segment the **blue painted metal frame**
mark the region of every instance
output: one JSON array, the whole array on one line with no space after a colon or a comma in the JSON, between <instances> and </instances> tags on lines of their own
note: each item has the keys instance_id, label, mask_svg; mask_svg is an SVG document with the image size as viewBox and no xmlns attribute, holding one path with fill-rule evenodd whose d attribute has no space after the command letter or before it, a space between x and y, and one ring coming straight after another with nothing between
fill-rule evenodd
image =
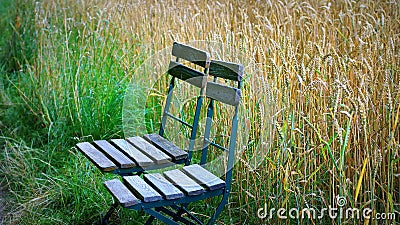
<instances>
[{"instance_id":1,"label":"blue painted metal frame","mask_svg":"<svg viewBox=\"0 0 400 225\"><path fill-rule=\"evenodd\" d=\"M164 129L166 125L167 119L169 117L191 128L190 140L188 150L188 156L185 162L184 161L185 165L190 165L192 159L196 136L198 128L198 124L201 110L202 106L204 91L204 87L201 88L200 93L197 99L195 113L193 123L192 125L181 119L169 113L169 109L171 102L173 91L175 84L175 77L172 77L171 80L168 91L168 93L164 109L161 126L159 132L159 136L164 136L165 131ZM211 62L206 62L204 70L204 74L207 75L210 63ZM179 58L177 57L175 62L179 62ZM175 164L179 164L181 163L176 161Z\"/></svg>"},{"instance_id":2,"label":"blue painted metal frame","mask_svg":"<svg viewBox=\"0 0 400 225\"><path fill-rule=\"evenodd\" d=\"M238 124L238 117L239 105L235 106L235 112L232 121L231 135L229 142L229 149L209 141L209 138L212 125L212 119L214 112L214 100L210 99L207 111L207 118L204 139L204 146L202 150L201 164L205 164L207 157L208 147L210 144L224 151L228 151L228 160L227 165L228 169L226 173L225 180L226 185L225 188L213 191L209 191L197 196L185 196L184 198L176 200L166 200L155 202L143 203L130 207L132 209L143 210L151 215L151 216L146 224L150 224L153 219L156 218L168 224L178 224L177 222L161 214L160 212L152 211L147 208L157 208L171 206L176 206L180 204L183 209L190 203L208 198L223 195L220 203L217 207L214 213L206 224L210 225L214 224L216 220L221 213L227 202L230 194L233 170L236 148ZM199 224L204 224L189 212L186 212L189 216ZM174 220L182 220L181 214L177 212ZM164 210L159 210L171 216L171 212ZM238 88L241 89L241 79L238 82ZM186 224L193 224L190 222L183 222ZM215 77L213 81L217 81Z\"/></svg>"},{"instance_id":3,"label":"blue painted metal frame","mask_svg":"<svg viewBox=\"0 0 400 225\"><path fill-rule=\"evenodd\" d=\"M190 203L196 201L202 200L208 198L221 195L225 192L225 188L224 188L216 190L203 192L203 194L191 196L186 196L182 198L178 199L167 200L167 199L162 200L153 202L140 202L137 204L130 207L127 207L128 209L137 210L151 209L152 208L170 206L177 206L181 204Z\"/></svg>"},{"instance_id":4,"label":"blue painted metal frame","mask_svg":"<svg viewBox=\"0 0 400 225\"><path fill-rule=\"evenodd\" d=\"M173 115L168 112L169 113L166 113L168 116L183 124L192 129L193 129L193 126L180 118L177 117Z\"/></svg>"},{"instance_id":5,"label":"blue painted metal frame","mask_svg":"<svg viewBox=\"0 0 400 225\"><path fill-rule=\"evenodd\" d=\"M204 90L202 88L201 93L202 94L198 97L197 102L195 115L194 122L194 126L191 133L189 146L188 153L188 157L186 161L185 165L189 165L191 162L193 156L193 152L195 143L196 135L198 127L198 122L200 117L200 113L202 105L202 95Z\"/></svg>"},{"instance_id":6,"label":"blue painted metal frame","mask_svg":"<svg viewBox=\"0 0 400 225\"><path fill-rule=\"evenodd\" d=\"M164 128L166 124L167 119L169 111L169 109L172 97L173 91L175 84L175 77L172 77L169 86L168 93L166 101L164 108L164 112L163 113L161 126L159 131L159 135L162 136L164 136L164 132L165 132Z\"/></svg>"},{"instance_id":7,"label":"blue painted metal frame","mask_svg":"<svg viewBox=\"0 0 400 225\"><path fill-rule=\"evenodd\" d=\"M212 124L212 119L214 112L214 100L210 98L210 102L207 109L207 118L201 158L201 165L205 164L207 160L207 155L209 144L220 149L228 152L227 171L225 175L225 187L221 189L211 191L207 191L199 195L191 196L186 196L182 198L170 200L164 199L160 201L150 202L140 202L137 204L126 208L129 209L143 211L151 215L146 224L151 224L154 219L156 218L168 224L175 225L180 224L176 221L180 221L186 224L203 224L198 218L186 210L186 206L190 203L205 199L222 195L222 198L214 213L207 223L209 225L213 224L222 211L228 200L230 194L237 138L239 105L235 105L235 112L232 120L231 133L228 149L209 140ZM192 153L194 145L202 103L203 87L201 93L197 100L196 112L193 125L190 139L188 159L185 161L185 165L189 165L192 157ZM164 134L164 126L169 115L169 106L171 102L175 79L172 77L170 84L162 121L162 124L159 133L162 137ZM187 213L194 222L192 222L182 217L182 213ZM107 215L111 214L115 207L114 203ZM242 84L240 79L238 79L238 88L240 89ZM165 207L170 207L177 210L176 213ZM127 170L118 172L125 172L129 173L131 171ZM163 213L172 217L172 219L162 214ZM214 77L214 81L216 81L218 77ZM179 118L171 117L172 118L180 120ZM139 174L144 171L138 171ZM144 170L147 168L139 168Z\"/></svg>"},{"instance_id":8,"label":"blue painted metal frame","mask_svg":"<svg viewBox=\"0 0 400 225\"><path fill-rule=\"evenodd\" d=\"M237 138L238 120L238 113L239 105L235 106L235 113L232 122L231 134L229 144L229 149L228 149L209 140L212 124L212 119L214 112L214 100L211 98L207 110L207 118L202 151L200 165L204 165L207 161L207 156L209 145L213 146L224 151L228 151L228 161L227 166L228 170L226 173L225 179L226 185L225 190L223 193L223 197L214 214L209 220L208 224L213 224L222 211L224 207L227 203L229 196L231 187L233 164L234 166L235 151ZM241 79L238 79L238 89L241 89L242 83ZM218 81L216 75L214 78L214 82Z\"/></svg>"},{"instance_id":9,"label":"blue painted metal frame","mask_svg":"<svg viewBox=\"0 0 400 225\"><path fill-rule=\"evenodd\" d=\"M189 165L191 161L193 153L200 115L203 99L204 91L204 87L201 87L200 94L197 99L197 101L194 120L192 125L181 119L169 113L169 109L171 102L173 94L173 90L175 86L175 78L176 77L172 76L169 86L168 91L166 102L164 107L161 125L159 131L159 136L164 136L165 131L165 127L168 117L169 117L191 128L191 132L189 145L188 150L188 156L186 159L178 160L173 162L161 164L153 165L149 167L141 168L143 167L135 167L131 168L123 169L122 168L111 171L111 173L116 174L123 176L135 174L140 175L144 173L148 170L160 169L178 164L182 164ZM113 204L108 211L105 216L102 220L102 224L108 224L108 220L114 210L115 210L116 206L117 205ZM152 216L149 220L150 224L154 217L160 219L160 213L151 209L147 207L146 212ZM206 79L210 62L206 60L204 72L205 76L203 79ZM162 217L168 221L172 221L166 217ZM179 62L179 58L176 56L176 62Z\"/></svg>"},{"instance_id":10,"label":"blue painted metal frame","mask_svg":"<svg viewBox=\"0 0 400 225\"><path fill-rule=\"evenodd\" d=\"M179 203L183 209L190 203L208 198L222 195L222 198L214 213L207 223L207 225L211 225L215 223L216 220L221 213L227 202L230 194L233 170L236 148L238 124L238 117L239 105L235 106L235 112L232 120L231 133L229 144L229 149L228 149L209 140L212 126L212 119L214 112L214 100L210 98L210 102L207 109L207 117L201 159L200 164L203 165L207 162L207 153L210 145L211 145L220 149L228 152L228 158L227 167L228 169L225 176L225 181L226 185L225 188L213 191L209 191L197 196L186 196L178 200L166 200L150 203L143 203L130 207L132 209L143 210L151 215L146 224L151 224L151 221L155 218L172 225L179 224L174 220L181 220L182 218L178 211L175 215L173 220L163 215L157 211L162 211L171 217L171 212L163 208L167 206L177 206ZM199 224L204 224L189 212L186 213ZM241 79L238 79L238 89L241 89L242 83ZM158 209L159 208L161 210L156 211L146 208L148 207ZM217 82L217 77L214 77L214 82ZM185 222L185 224L193 224L190 222ZM186 165L190 164L190 160Z\"/></svg>"},{"instance_id":11,"label":"blue painted metal frame","mask_svg":"<svg viewBox=\"0 0 400 225\"><path fill-rule=\"evenodd\" d=\"M207 109L207 115L205 131L204 137L203 146L201 157L200 165L204 165L206 162L207 158L208 146L213 142L209 141L209 139L211 130L213 113L214 113L214 100L212 99L211 98L208 106ZM213 81L216 82L218 78L216 77L214 77Z\"/></svg>"}]
</instances>

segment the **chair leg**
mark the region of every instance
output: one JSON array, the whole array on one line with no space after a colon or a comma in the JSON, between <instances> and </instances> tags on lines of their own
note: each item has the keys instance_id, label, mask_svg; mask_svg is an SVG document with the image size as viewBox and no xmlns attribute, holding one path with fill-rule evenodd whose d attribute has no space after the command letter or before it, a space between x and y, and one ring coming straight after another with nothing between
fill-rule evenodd
<instances>
[{"instance_id":1,"label":"chair leg","mask_svg":"<svg viewBox=\"0 0 400 225\"><path fill-rule=\"evenodd\" d=\"M150 209L144 209L145 212L161 221L167 224L172 225L178 225L180 224L176 222L167 217L166 217L160 213L156 210Z\"/></svg>"},{"instance_id":2,"label":"chair leg","mask_svg":"<svg viewBox=\"0 0 400 225\"><path fill-rule=\"evenodd\" d=\"M153 220L154 222L155 217L152 215L150 215L150 216L146 222L145 225L149 225L152 224ZM164 207L157 207L153 209L157 212L163 211L162 210L162 208Z\"/></svg>"},{"instance_id":3,"label":"chair leg","mask_svg":"<svg viewBox=\"0 0 400 225\"><path fill-rule=\"evenodd\" d=\"M164 207L160 207L159 210L161 212L172 217L172 220L176 222L182 222L183 224L190 225L196 225L196 223L194 223L185 218L182 217L182 215L185 211L183 210L180 212L179 208L177 212L175 212L171 209L168 209ZM175 209L174 207L173 209Z\"/></svg>"},{"instance_id":4,"label":"chair leg","mask_svg":"<svg viewBox=\"0 0 400 225\"><path fill-rule=\"evenodd\" d=\"M114 202L116 203L113 203L108 211L104 217L102 218L101 223L103 225L108 225L108 221L110 217L117 207L118 207L119 203L118 202Z\"/></svg>"},{"instance_id":5,"label":"chair leg","mask_svg":"<svg viewBox=\"0 0 400 225\"><path fill-rule=\"evenodd\" d=\"M150 216L146 222L145 225L151 225L155 218L154 216L150 215Z\"/></svg>"},{"instance_id":6,"label":"chair leg","mask_svg":"<svg viewBox=\"0 0 400 225\"><path fill-rule=\"evenodd\" d=\"M227 203L227 202L229 195L230 194L225 193L223 196L223 197L215 212L208 222L207 225L213 225L218 217L221 213L223 209Z\"/></svg>"},{"instance_id":7,"label":"chair leg","mask_svg":"<svg viewBox=\"0 0 400 225\"><path fill-rule=\"evenodd\" d=\"M182 218L182 214L185 213L186 213L188 217L189 217L198 224L201 225L203 225L203 223L195 216L186 209L186 208L188 205L186 202L184 205L183 203L176 214L176 217L179 218L179 217Z\"/></svg>"},{"instance_id":8,"label":"chair leg","mask_svg":"<svg viewBox=\"0 0 400 225\"><path fill-rule=\"evenodd\" d=\"M182 216L184 212L183 206L179 208L179 209L173 217L174 222L175 221L178 221L179 217L183 217Z\"/></svg>"}]
</instances>

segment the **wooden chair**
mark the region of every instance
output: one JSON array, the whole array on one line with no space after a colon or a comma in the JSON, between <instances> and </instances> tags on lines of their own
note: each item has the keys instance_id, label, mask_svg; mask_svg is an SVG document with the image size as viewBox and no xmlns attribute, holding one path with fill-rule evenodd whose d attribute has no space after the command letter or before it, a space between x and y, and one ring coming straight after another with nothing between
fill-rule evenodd
<instances>
[{"instance_id":1,"label":"wooden chair","mask_svg":"<svg viewBox=\"0 0 400 225\"><path fill-rule=\"evenodd\" d=\"M243 71L243 66L236 64L219 61L211 61L209 75L214 76L213 82L207 82L206 93L206 97L210 99L207 112L207 119L204 136L204 146L201 152L201 165L196 164L186 165L179 169L168 170L162 173L145 174L141 176L136 175L132 176L124 176L122 181L119 179L114 179L104 182L105 186L113 196L116 204L128 209L135 210L142 210L150 215L150 217L145 224L151 224L155 218L160 220L168 224L179 224L179 222L186 224L203 224L203 222L187 210L187 204L215 196L222 196L222 200L211 217L207 224L213 224L222 211L227 202L230 193L235 154L237 130L238 128L238 112L241 93L240 91ZM234 114L231 125L231 129L228 148L216 143L210 139L210 134L213 127L212 118L216 107L215 102L223 103L233 106ZM202 166L207 162L207 154L210 147L215 147L222 150L227 153L227 161L225 171L224 180L214 175ZM222 79L227 79L237 83L237 87L231 87L217 82ZM187 218L182 215L186 214Z\"/></svg>"},{"instance_id":2,"label":"wooden chair","mask_svg":"<svg viewBox=\"0 0 400 225\"><path fill-rule=\"evenodd\" d=\"M182 44L174 42L172 49L172 55L176 57L176 60L169 63L168 74L172 77L169 85L168 94L166 99L161 122L161 126L158 134L147 134L142 137L138 136L124 139L98 140L91 142L83 142L76 144L76 147L103 172L124 175L140 174L146 171L184 163L189 164L191 159L198 126L199 117L202 104L208 68L210 63L210 57L207 52ZM175 85L178 79L185 81L192 85L196 86L200 89L195 109L193 123L190 124L182 119L170 113L169 109L170 107ZM190 129L190 139L188 148L183 150L167 140L164 136L168 117L178 121ZM192 66L185 64L181 64L182 60L189 62L202 68L204 71L199 71Z\"/></svg>"}]
</instances>

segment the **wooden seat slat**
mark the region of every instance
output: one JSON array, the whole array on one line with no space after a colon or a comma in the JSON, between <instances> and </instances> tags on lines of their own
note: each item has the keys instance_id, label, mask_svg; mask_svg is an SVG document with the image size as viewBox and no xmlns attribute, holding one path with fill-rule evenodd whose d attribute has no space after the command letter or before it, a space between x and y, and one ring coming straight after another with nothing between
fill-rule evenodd
<instances>
[{"instance_id":1,"label":"wooden seat slat","mask_svg":"<svg viewBox=\"0 0 400 225\"><path fill-rule=\"evenodd\" d=\"M136 166L136 163L123 153L117 149L107 141L105 140L104 140L93 141L93 145L100 149L113 161L121 168L131 168Z\"/></svg>"},{"instance_id":2,"label":"wooden seat slat","mask_svg":"<svg viewBox=\"0 0 400 225\"><path fill-rule=\"evenodd\" d=\"M109 159L99 150L97 149L91 144L87 142L84 142L76 144L76 147L89 159L101 170L104 172L109 172L117 169L118 167Z\"/></svg>"},{"instance_id":3,"label":"wooden seat slat","mask_svg":"<svg viewBox=\"0 0 400 225\"><path fill-rule=\"evenodd\" d=\"M141 167L145 167L147 166L154 165L155 163L153 160L148 157L143 153L128 142L126 140L122 139L112 139L111 142L112 143L115 145L122 151L126 154L133 160Z\"/></svg>"},{"instance_id":4,"label":"wooden seat slat","mask_svg":"<svg viewBox=\"0 0 400 225\"><path fill-rule=\"evenodd\" d=\"M164 177L160 174L156 173L152 174L145 174L144 176L144 180L154 188L160 193L167 199L176 199L184 197L184 194L176 187L172 184Z\"/></svg>"},{"instance_id":5,"label":"wooden seat slat","mask_svg":"<svg viewBox=\"0 0 400 225\"><path fill-rule=\"evenodd\" d=\"M141 178L137 175L133 176L127 176L123 177L124 180L135 194L136 194L145 202L150 202L162 200L163 198L162 196Z\"/></svg>"},{"instance_id":6,"label":"wooden seat slat","mask_svg":"<svg viewBox=\"0 0 400 225\"><path fill-rule=\"evenodd\" d=\"M207 187L210 190L214 190L219 189L225 187L225 182L221 179L210 172L204 168L197 164L193 164L193 165L186 166L182 168L182 171L198 183L202 185Z\"/></svg>"},{"instance_id":7,"label":"wooden seat slat","mask_svg":"<svg viewBox=\"0 0 400 225\"><path fill-rule=\"evenodd\" d=\"M181 189L185 194L190 195L198 195L204 193L204 190L201 185L200 185L185 174L181 171L177 169L174 170L166 171L165 170L164 174L167 179L173 184Z\"/></svg>"},{"instance_id":8,"label":"wooden seat slat","mask_svg":"<svg viewBox=\"0 0 400 225\"><path fill-rule=\"evenodd\" d=\"M127 141L133 145L139 150L142 152L158 164L162 164L172 161L171 157L166 154L157 148L141 137L137 136L135 137L127 138Z\"/></svg>"},{"instance_id":9,"label":"wooden seat slat","mask_svg":"<svg viewBox=\"0 0 400 225\"><path fill-rule=\"evenodd\" d=\"M173 158L173 160L177 160L186 159L188 155L188 153L184 151L158 134L148 134L144 135L144 138L158 148Z\"/></svg>"},{"instance_id":10,"label":"wooden seat slat","mask_svg":"<svg viewBox=\"0 0 400 225\"><path fill-rule=\"evenodd\" d=\"M138 200L124 184L118 179L112 179L114 180L109 180L105 182L104 183L105 186L109 191L118 201L123 207L127 207L135 205L138 203Z\"/></svg>"}]
</instances>

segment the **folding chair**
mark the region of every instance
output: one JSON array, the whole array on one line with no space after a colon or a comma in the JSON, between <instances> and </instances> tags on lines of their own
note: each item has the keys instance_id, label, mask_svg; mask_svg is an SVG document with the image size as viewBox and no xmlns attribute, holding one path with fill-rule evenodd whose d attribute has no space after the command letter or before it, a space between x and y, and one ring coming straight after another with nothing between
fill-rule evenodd
<instances>
[{"instance_id":1,"label":"folding chair","mask_svg":"<svg viewBox=\"0 0 400 225\"><path fill-rule=\"evenodd\" d=\"M179 169L168 170L162 173L145 174L141 176L136 175L123 177L123 182L119 179L114 179L104 182L105 186L113 196L115 203L125 208L133 210L142 210L150 215L150 217L145 224L151 224L155 218L160 220L168 224L179 224L178 221L187 224L204 224L201 220L187 210L187 204L215 196L222 196L222 200L209 220L207 224L213 224L222 211L227 202L230 193L235 154L237 130L238 128L238 111L241 93L240 91L242 79L243 69L242 65L218 61L211 61L209 72L210 75L214 76L214 81L207 82L206 93L206 97L211 99L208 107L206 127L205 127L204 146L201 153L201 165L196 164L186 165ZM233 106L234 114L232 121L229 142L229 147L227 148L210 140L210 133L213 126L212 120L215 106L215 101ZM207 154L210 146L220 149L227 153L227 168L225 168L225 181L210 172L202 166L207 162ZM237 88L218 83L219 79L226 79L237 82ZM185 213L189 218L183 217Z\"/></svg>"},{"instance_id":2,"label":"folding chair","mask_svg":"<svg viewBox=\"0 0 400 225\"><path fill-rule=\"evenodd\" d=\"M164 106L160 129L158 134L147 134L142 137L137 136L124 139L98 140L91 142L83 142L76 144L76 147L94 164L104 173L112 173L121 175L121 176L134 174L139 175L147 171L163 168L173 165L180 164L189 164L191 160L197 131L202 104L208 69L210 62L209 55L207 52L182 44L175 42L172 48L172 55L176 57L176 61L171 61L168 70L168 74L172 76L169 84L168 93ZM170 107L174 89L177 79L182 80L201 89L197 100L194 115L193 123L190 124L182 119L170 113ZM167 121L168 117L174 119L190 129L190 136L189 144L186 152L171 142L164 138ZM107 223L110 216L119 204L115 203L110 208L102 220L102 223ZM185 64L181 64L181 58L202 68L204 72L202 72Z\"/></svg>"},{"instance_id":3,"label":"folding chair","mask_svg":"<svg viewBox=\"0 0 400 225\"><path fill-rule=\"evenodd\" d=\"M103 172L122 175L139 174L149 170L157 169L177 164L190 163L197 131L199 118L202 104L208 68L210 63L209 54L206 52L186 45L175 42L172 48L172 55L176 57L176 61L171 61L168 70L168 74L172 76L169 84L168 93L163 111L160 130L158 134L147 134L142 137L138 136L133 137L129 137L125 139L97 140L91 143L87 142L76 143L76 147ZM191 124L176 116L169 112L174 89L177 78L197 87L200 88L195 109L193 123ZM190 136L189 145L186 152L169 141L164 136L168 117L178 121L190 129ZM180 64L181 59L188 61L203 68L204 72L201 72L187 65Z\"/></svg>"}]
</instances>

